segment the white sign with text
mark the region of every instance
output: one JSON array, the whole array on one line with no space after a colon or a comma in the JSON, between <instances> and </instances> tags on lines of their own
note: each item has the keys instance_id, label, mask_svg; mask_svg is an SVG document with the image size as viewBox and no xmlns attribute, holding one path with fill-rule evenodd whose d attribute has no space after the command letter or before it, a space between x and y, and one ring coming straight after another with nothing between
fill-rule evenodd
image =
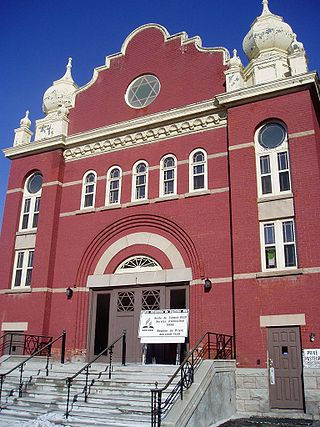
<instances>
[{"instance_id":1,"label":"white sign with text","mask_svg":"<svg viewBox=\"0 0 320 427\"><path fill-rule=\"evenodd\" d=\"M304 368L320 368L320 349L304 349L303 352L303 364Z\"/></svg>"},{"instance_id":2,"label":"white sign with text","mask_svg":"<svg viewBox=\"0 0 320 427\"><path fill-rule=\"evenodd\" d=\"M141 343L183 343L188 335L189 309L168 309L166 310L153 310L141 311L139 327L139 338L141 339Z\"/></svg>"}]
</instances>

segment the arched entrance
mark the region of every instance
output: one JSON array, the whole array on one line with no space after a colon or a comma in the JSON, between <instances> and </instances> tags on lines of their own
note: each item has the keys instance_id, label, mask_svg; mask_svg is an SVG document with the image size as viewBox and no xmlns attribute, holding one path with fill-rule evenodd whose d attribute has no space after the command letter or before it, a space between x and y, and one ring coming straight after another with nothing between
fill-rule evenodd
<instances>
[{"instance_id":1,"label":"arched entrance","mask_svg":"<svg viewBox=\"0 0 320 427\"><path fill-rule=\"evenodd\" d=\"M165 237L152 233L139 232L130 234L116 241L107 248L97 263L93 274L88 277L87 285L90 289L91 297L88 342L88 352L90 357L101 352L105 347L119 336L125 328L127 332L127 359L131 362L141 362L144 356L147 363L176 363L177 349L183 358L183 350L175 344L150 344L146 347L140 344L138 333L140 314L142 310L177 309L189 308L189 283L192 278L191 269L186 267L183 258L177 248ZM116 258L121 259L112 273L104 274ZM160 259L162 254L168 261L171 268L163 268ZM126 257L126 253L137 248L142 252ZM120 352L115 351L115 357L120 359ZM153 252L157 256L149 256Z\"/></svg>"}]
</instances>

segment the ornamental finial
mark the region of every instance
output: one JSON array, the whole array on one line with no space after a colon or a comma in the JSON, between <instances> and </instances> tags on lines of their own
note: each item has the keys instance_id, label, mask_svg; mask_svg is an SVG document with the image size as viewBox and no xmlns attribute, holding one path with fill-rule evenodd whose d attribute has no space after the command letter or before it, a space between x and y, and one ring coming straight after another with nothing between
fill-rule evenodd
<instances>
[{"instance_id":1,"label":"ornamental finial","mask_svg":"<svg viewBox=\"0 0 320 427\"><path fill-rule=\"evenodd\" d=\"M59 80L66 80L74 82L73 81L73 79L71 74L72 62L72 58L70 57L69 56L68 61L66 68L66 72L65 75Z\"/></svg>"},{"instance_id":2,"label":"ornamental finial","mask_svg":"<svg viewBox=\"0 0 320 427\"><path fill-rule=\"evenodd\" d=\"M267 15L272 13L270 11L269 8L268 0L264 0L262 1L263 9L261 16Z\"/></svg>"},{"instance_id":3,"label":"ornamental finial","mask_svg":"<svg viewBox=\"0 0 320 427\"><path fill-rule=\"evenodd\" d=\"M20 120L20 127L22 127L29 128L31 124L31 122L29 118L29 110L27 110L25 114L25 117Z\"/></svg>"}]
</instances>

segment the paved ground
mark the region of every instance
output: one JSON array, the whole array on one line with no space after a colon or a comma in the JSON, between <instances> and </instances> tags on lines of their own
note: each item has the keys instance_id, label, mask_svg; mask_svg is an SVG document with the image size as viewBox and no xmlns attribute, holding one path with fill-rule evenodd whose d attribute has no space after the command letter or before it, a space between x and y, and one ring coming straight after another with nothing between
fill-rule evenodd
<instances>
[{"instance_id":1,"label":"paved ground","mask_svg":"<svg viewBox=\"0 0 320 427\"><path fill-rule=\"evenodd\" d=\"M320 421L315 421L299 419L277 418L249 417L251 418L243 418L239 419L231 420L220 425L219 427L273 427L277 426L288 427L293 427L298 426L303 427L305 426L320 427Z\"/></svg>"}]
</instances>

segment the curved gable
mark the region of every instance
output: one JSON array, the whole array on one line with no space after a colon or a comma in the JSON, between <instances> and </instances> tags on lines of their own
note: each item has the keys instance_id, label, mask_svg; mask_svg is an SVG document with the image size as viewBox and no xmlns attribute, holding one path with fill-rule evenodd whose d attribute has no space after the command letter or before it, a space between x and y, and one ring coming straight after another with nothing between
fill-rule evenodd
<instances>
[{"instance_id":1,"label":"curved gable","mask_svg":"<svg viewBox=\"0 0 320 427\"><path fill-rule=\"evenodd\" d=\"M129 35L122 47L121 53L107 57L105 66L96 69L92 81L77 91L75 106L70 112L69 135L148 115L213 98L217 94L225 91L225 79L224 75L227 52L224 48L206 49L201 47L201 40L197 37L189 39L184 32L171 37L164 28L155 24L148 24L137 29ZM126 103L125 98L126 91L130 83L139 76L146 74L155 75L160 81L161 89L157 98L150 104L143 108L132 108Z\"/></svg>"}]
</instances>

